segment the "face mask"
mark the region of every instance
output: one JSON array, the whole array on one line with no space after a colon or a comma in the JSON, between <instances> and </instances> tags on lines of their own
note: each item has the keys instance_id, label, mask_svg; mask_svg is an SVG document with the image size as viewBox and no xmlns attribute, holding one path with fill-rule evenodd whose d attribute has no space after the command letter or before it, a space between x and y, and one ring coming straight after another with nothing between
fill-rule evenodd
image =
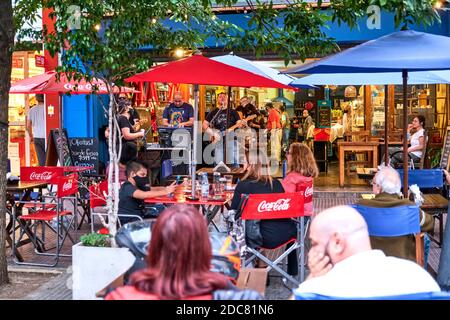
<instances>
[{"instance_id":1,"label":"face mask","mask_svg":"<svg viewBox=\"0 0 450 320\"><path fill-rule=\"evenodd\" d=\"M133 177L134 180L137 188L142 190L147 188L149 184L149 181L147 177L144 177L137 176Z\"/></svg>"}]
</instances>

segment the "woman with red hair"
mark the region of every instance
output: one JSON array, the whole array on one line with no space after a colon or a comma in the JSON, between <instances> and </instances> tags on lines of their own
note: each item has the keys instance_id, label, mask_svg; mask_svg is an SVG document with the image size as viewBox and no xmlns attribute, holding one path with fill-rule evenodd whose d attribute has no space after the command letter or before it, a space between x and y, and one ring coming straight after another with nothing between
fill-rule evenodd
<instances>
[{"instance_id":1,"label":"woman with red hair","mask_svg":"<svg viewBox=\"0 0 450 320\"><path fill-rule=\"evenodd\" d=\"M183 205L175 205L163 211L158 218L153 228L147 259L147 268L136 272L131 276L130 284L116 289L106 296L105 300L171 300L180 299L205 300L212 299L214 293L223 290L235 289L226 276L221 274L210 271L212 255L212 250L205 218L193 206ZM253 299L259 298L252 295Z\"/></svg>"}]
</instances>

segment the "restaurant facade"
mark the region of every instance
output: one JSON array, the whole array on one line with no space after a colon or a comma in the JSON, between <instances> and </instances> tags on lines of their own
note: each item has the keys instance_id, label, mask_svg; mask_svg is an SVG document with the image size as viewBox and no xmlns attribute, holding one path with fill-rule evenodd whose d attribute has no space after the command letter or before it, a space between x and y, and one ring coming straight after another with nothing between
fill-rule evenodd
<instances>
[{"instance_id":1,"label":"restaurant facade","mask_svg":"<svg viewBox=\"0 0 450 320\"><path fill-rule=\"evenodd\" d=\"M300 115L305 108L309 110L316 122L319 121L318 106L325 101L331 108L331 127L344 127L347 132L366 130L374 137L383 137L385 123L384 116L386 87L382 85L360 86L356 84L345 86L336 86L331 83L327 86L321 86L317 89L302 89L298 91L256 88L232 88L234 102L237 106L242 95L248 96L255 106L262 109L269 100L280 105L285 102L289 115ZM100 150L100 160L107 161L107 151L102 129L107 123L107 116L102 107L109 102L107 96L91 95L78 95L67 97L47 97L47 133L51 128L60 127L67 129L69 137L90 137L99 139ZM413 85L408 87L409 97L408 107L411 114L423 114L426 118L426 129L430 130L434 141L438 142L443 136L448 123L449 113L449 86L445 83L431 85ZM186 100L193 102L193 86L156 83L141 88L141 93L135 96L133 101L139 112L147 121L147 126L159 124L164 107L171 101L174 91L183 90ZM325 31L328 36L335 38L341 48L347 48L394 32L394 17L391 13L381 12L379 27L375 27L362 18L358 23L358 28L350 29L344 25L339 26L332 22ZM20 113L19 105L23 105L24 110L19 117L22 128L18 135L11 132L11 137L19 135L22 140L10 140L9 157L14 168L27 164L33 164L33 151L23 131L24 117L33 95L24 98L15 97L10 100L10 130L15 130L19 121L12 118ZM390 116L387 124L394 133L402 127L401 111L403 107L401 99L401 86L388 85L387 89L389 94L388 106ZM215 107L215 100L219 92L227 91L229 88L213 86L200 86L199 118L203 119L206 114ZM448 11L441 11L442 23L434 25L426 29L420 26L411 26L411 29L450 37L450 15ZM247 27L246 13L240 7L224 11L218 8L216 13L219 18L234 23L243 28ZM267 54L255 62L278 69L283 70L295 64L285 65L283 61L275 55ZM55 69L58 60L53 59L45 52L45 68L38 69L33 64L32 71L22 72L24 77ZM223 55L230 53L219 48L213 48L215 41L211 38L202 51L205 56ZM235 52L245 59L256 60L251 52ZM44 13L43 24L49 28L53 27L52 20ZM23 103L18 103L16 99L25 99ZM160 59L168 61L170 57ZM335 137L341 136L340 131ZM13 79L15 72L13 67Z\"/></svg>"}]
</instances>

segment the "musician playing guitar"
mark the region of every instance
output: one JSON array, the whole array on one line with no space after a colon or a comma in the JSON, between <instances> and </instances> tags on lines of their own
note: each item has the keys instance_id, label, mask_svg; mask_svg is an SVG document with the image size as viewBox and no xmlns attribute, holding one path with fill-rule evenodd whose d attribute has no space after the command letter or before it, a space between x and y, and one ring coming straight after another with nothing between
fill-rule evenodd
<instances>
[{"instance_id":1,"label":"musician playing guitar","mask_svg":"<svg viewBox=\"0 0 450 320\"><path fill-rule=\"evenodd\" d=\"M246 125L246 121L240 119L240 117L236 110L230 108L230 117L227 127L227 95L224 93L220 93L217 99L219 107L208 113L208 114L203 122L202 128L209 136L213 144L214 142L214 149L215 153L214 160L216 164L223 160L223 149L224 143L216 143L223 138L226 133L227 129L232 128L233 131L236 127L241 127ZM235 155L235 145L234 141L228 141L227 148L227 159L230 159L233 154L232 160L233 164L237 165L237 158Z\"/></svg>"}]
</instances>

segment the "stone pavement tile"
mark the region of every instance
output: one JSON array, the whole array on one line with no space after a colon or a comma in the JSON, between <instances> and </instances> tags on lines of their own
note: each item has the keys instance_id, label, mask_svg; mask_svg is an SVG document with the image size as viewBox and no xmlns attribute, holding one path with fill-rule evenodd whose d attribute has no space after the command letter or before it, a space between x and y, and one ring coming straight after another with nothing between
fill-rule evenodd
<instances>
[{"instance_id":1,"label":"stone pavement tile","mask_svg":"<svg viewBox=\"0 0 450 320\"><path fill-rule=\"evenodd\" d=\"M32 292L23 299L27 300L72 300L72 291L67 284L71 278L71 273L64 272L60 275L52 279L47 283L43 285L36 290Z\"/></svg>"}]
</instances>

